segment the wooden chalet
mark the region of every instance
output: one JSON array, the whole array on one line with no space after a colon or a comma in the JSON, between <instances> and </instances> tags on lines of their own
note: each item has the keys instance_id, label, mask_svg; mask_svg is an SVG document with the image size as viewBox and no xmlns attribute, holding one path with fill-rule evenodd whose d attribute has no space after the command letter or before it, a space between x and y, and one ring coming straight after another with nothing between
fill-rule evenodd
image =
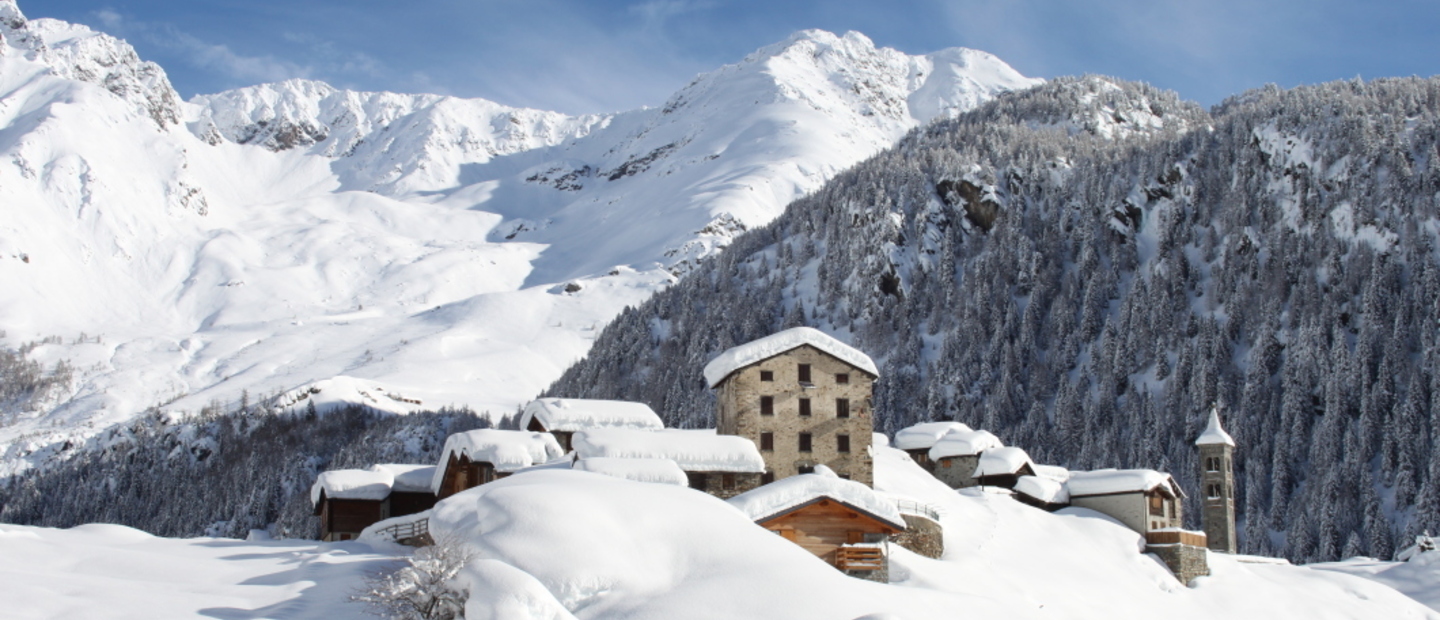
<instances>
[{"instance_id":1,"label":"wooden chalet","mask_svg":"<svg viewBox=\"0 0 1440 620\"><path fill-rule=\"evenodd\" d=\"M430 487L437 500L509 475L521 469L553 461L565 456L553 434L541 432L483 429L450 435L447 439L440 463L435 469Z\"/></svg>"},{"instance_id":2,"label":"wooden chalet","mask_svg":"<svg viewBox=\"0 0 1440 620\"><path fill-rule=\"evenodd\" d=\"M974 473L975 482L982 486L989 486L1013 489L1022 476L1036 476L1035 466L1023 449L1011 446L988 450L981 454Z\"/></svg>"},{"instance_id":3,"label":"wooden chalet","mask_svg":"<svg viewBox=\"0 0 1440 620\"><path fill-rule=\"evenodd\" d=\"M798 545L847 574L879 581L888 581L888 540L906 529L906 522L893 502L881 497L859 482L840 479L822 465L820 473L802 475L784 479L731 498L729 502L749 515L757 524Z\"/></svg>"},{"instance_id":4,"label":"wooden chalet","mask_svg":"<svg viewBox=\"0 0 1440 620\"><path fill-rule=\"evenodd\" d=\"M554 435L562 450L567 452L572 449L572 437L575 432L595 428L625 428L639 430L661 430L664 426L663 421L649 406L639 402L562 398L541 398L533 401L525 407L520 422L520 428L533 432L547 432Z\"/></svg>"},{"instance_id":5,"label":"wooden chalet","mask_svg":"<svg viewBox=\"0 0 1440 620\"><path fill-rule=\"evenodd\" d=\"M366 527L388 518L416 513L433 507L435 499L428 487L435 467L422 465L402 465L386 464L374 466L367 470L337 470L322 472L312 487L312 502L314 506L314 515L320 517L321 541L338 541L355 539Z\"/></svg>"}]
</instances>

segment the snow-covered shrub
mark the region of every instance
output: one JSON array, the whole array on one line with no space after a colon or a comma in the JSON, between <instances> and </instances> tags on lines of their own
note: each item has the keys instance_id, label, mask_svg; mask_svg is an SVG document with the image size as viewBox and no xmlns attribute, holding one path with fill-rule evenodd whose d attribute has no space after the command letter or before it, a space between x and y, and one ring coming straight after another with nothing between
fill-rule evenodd
<instances>
[{"instance_id":1,"label":"snow-covered shrub","mask_svg":"<svg viewBox=\"0 0 1440 620\"><path fill-rule=\"evenodd\" d=\"M456 582L457 575L475 555L474 550L456 536L441 536L434 545L418 548L404 564L393 570L379 573L367 579L364 590L352 598L356 601L369 604L376 615L393 620L452 620L462 617L468 593Z\"/></svg>"}]
</instances>

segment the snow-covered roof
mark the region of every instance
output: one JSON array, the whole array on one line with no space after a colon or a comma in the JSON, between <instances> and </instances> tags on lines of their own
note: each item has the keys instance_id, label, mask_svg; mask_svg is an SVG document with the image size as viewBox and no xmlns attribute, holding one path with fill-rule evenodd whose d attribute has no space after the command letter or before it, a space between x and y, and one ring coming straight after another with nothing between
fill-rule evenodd
<instances>
[{"instance_id":1,"label":"snow-covered roof","mask_svg":"<svg viewBox=\"0 0 1440 620\"><path fill-rule=\"evenodd\" d=\"M1063 483L1069 479L1071 475L1070 471L1066 468L1058 466L1049 465L1033 464L1032 467L1035 472L1035 475L1044 478L1057 482Z\"/></svg>"},{"instance_id":2,"label":"snow-covered roof","mask_svg":"<svg viewBox=\"0 0 1440 620\"><path fill-rule=\"evenodd\" d=\"M511 472L560 458L564 454L554 436L548 433L524 431L489 429L480 429L451 435L447 438L440 460L440 464L433 472L430 489L437 493L443 481L445 468L452 455L469 457L470 461L491 463L498 472Z\"/></svg>"},{"instance_id":3,"label":"snow-covered roof","mask_svg":"<svg viewBox=\"0 0 1440 620\"><path fill-rule=\"evenodd\" d=\"M402 464L378 464L371 467L371 471L382 471L390 474L393 478L392 491L401 492L432 492L430 483L436 466L430 465Z\"/></svg>"},{"instance_id":4,"label":"snow-covered roof","mask_svg":"<svg viewBox=\"0 0 1440 620\"><path fill-rule=\"evenodd\" d=\"M1069 480L1065 483L1071 497L1113 494L1146 492L1160 488L1173 495L1183 496L1170 475L1155 470L1145 469L1102 469L1092 471L1072 472Z\"/></svg>"},{"instance_id":5,"label":"snow-covered roof","mask_svg":"<svg viewBox=\"0 0 1440 620\"><path fill-rule=\"evenodd\" d=\"M607 475L639 482L671 484L687 487L688 481L686 474L675 461L669 459L651 458L631 458L596 457L580 459L573 465L573 469Z\"/></svg>"},{"instance_id":6,"label":"snow-covered roof","mask_svg":"<svg viewBox=\"0 0 1440 620\"><path fill-rule=\"evenodd\" d=\"M600 427L615 427L657 430L663 428L664 424L658 415L646 404L635 402L604 400L561 398L541 398L531 402L525 407L520 423L520 429L529 428L531 421L536 418L547 431L571 432Z\"/></svg>"},{"instance_id":7,"label":"snow-covered roof","mask_svg":"<svg viewBox=\"0 0 1440 620\"><path fill-rule=\"evenodd\" d=\"M580 459L604 457L639 459L669 459L678 464L682 470L692 472L727 472L760 473L765 470L765 464L754 442L739 436L717 435L713 429L697 430L666 429L653 431L613 428L597 428L577 432L572 441L572 446Z\"/></svg>"},{"instance_id":8,"label":"snow-covered roof","mask_svg":"<svg viewBox=\"0 0 1440 620\"><path fill-rule=\"evenodd\" d=\"M1002 448L1003 444L994 434L984 430L967 430L963 431L953 431L945 435L930 448L929 457L933 460L950 457L961 456L973 456L989 450Z\"/></svg>"},{"instance_id":9,"label":"snow-covered roof","mask_svg":"<svg viewBox=\"0 0 1440 620\"><path fill-rule=\"evenodd\" d=\"M931 448L950 431L971 431L970 427L960 422L947 421L949 422L925 422L908 427L897 432L892 447L903 450L914 450Z\"/></svg>"},{"instance_id":10,"label":"snow-covered roof","mask_svg":"<svg viewBox=\"0 0 1440 620\"><path fill-rule=\"evenodd\" d=\"M312 504L318 504L323 490L325 498L333 499L369 500L378 501L383 500L389 496L394 478L389 472L372 469L368 470L350 469L328 471L320 473L312 487L311 492Z\"/></svg>"},{"instance_id":11,"label":"snow-covered roof","mask_svg":"<svg viewBox=\"0 0 1440 620\"><path fill-rule=\"evenodd\" d=\"M1018 472L1028 464L1033 472L1033 463L1028 455L1023 449L1016 447L1001 447L988 450L982 453L974 473L975 477L994 475L1013 474Z\"/></svg>"},{"instance_id":12,"label":"snow-covered roof","mask_svg":"<svg viewBox=\"0 0 1440 620\"><path fill-rule=\"evenodd\" d=\"M841 479L825 466L818 466L815 473L788 477L735 496L726 500L756 521L763 521L819 499L826 498L848 505L899 529L905 529L905 522L894 502L875 493L870 487L858 482Z\"/></svg>"},{"instance_id":13,"label":"snow-covered roof","mask_svg":"<svg viewBox=\"0 0 1440 620\"><path fill-rule=\"evenodd\" d=\"M835 357L873 376L878 376L878 370L872 359L864 353L816 329L807 327L796 327L728 349L712 360L704 369L704 375L709 387L714 388L734 371L804 345L810 345Z\"/></svg>"},{"instance_id":14,"label":"snow-covered roof","mask_svg":"<svg viewBox=\"0 0 1440 620\"><path fill-rule=\"evenodd\" d=\"M1204 431L1200 434L1195 443L1197 445L1206 445L1223 444L1233 447L1236 445L1233 439L1223 428L1220 421L1218 413L1218 408L1212 408L1207 425Z\"/></svg>"},{"instance_id":15,"label":"snow-covered roof","mask_svg":"<svg viewBox=\"0 0 1440 620\"><path fill-rule=\"evenodd\" d=\"M1043 502L1053 504L1064 504L1069 502L1069 492L1063 483L1049 478L1037 476L1021 476L1013 489L1016 493L1020 493Z\"/></svg>"}]
</instances>

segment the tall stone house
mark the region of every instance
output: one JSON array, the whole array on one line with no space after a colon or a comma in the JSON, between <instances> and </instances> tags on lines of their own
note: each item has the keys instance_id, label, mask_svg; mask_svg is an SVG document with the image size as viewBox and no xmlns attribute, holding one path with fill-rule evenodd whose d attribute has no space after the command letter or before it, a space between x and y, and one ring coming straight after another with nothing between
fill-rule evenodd
<instances>
[{"instance_id":1,"label":"tall stone house","mask_svg":"<svg viewBox=\"0 0 1440 620\"><path fill-rule=\"evenodd\" d=\"M813 472L816 466L825 465L840 477L873 486L873 463L870 451L873 425L872 390L879 371L869 356L813 328L797 327L727 350L709 363L703 372L710 388L718 390L717 433L748 438L758 446L766 467L762 483Z\"/></svg>"},{"instance_id":2,"label":"tall stone house","mask_svg":"<svg viewBox=\"0 0 1440 620\"><path fill-rule=\"evenodd\" d=\"M1236 550L1233 461L1234 441L1221 425L1217 408L1212 408L1206 428L1196 440L1201 462L1202 510L1203 524L1210 550L1233 554Z\"/></svg>"}]
</instances>

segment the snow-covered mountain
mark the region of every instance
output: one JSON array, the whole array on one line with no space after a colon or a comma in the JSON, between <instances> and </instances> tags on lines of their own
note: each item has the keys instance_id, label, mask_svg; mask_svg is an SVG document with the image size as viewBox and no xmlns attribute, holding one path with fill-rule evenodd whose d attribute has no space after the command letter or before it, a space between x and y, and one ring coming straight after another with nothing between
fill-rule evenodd
<instances>
[{"instance_id":1,"label":"snow-covered mountain","mask_svg":"<svg viewBox=\"0 0 1440 620\"><path fill-rule=\"evenodd\" d=\"M657 108L578 117L443 96L348 92L308 80L265 85L181 101L158 66L141 60L127 43L84 27L47 19L27 20L11 0L0 4L0 349L25 347L27 359L50 368L63 361L72 380L9 399L0 411L5 472L45 457L52 446L133 416L149 407L193 411L211 403L285 392L288 402L338 400L398 411L455 404L503 412L531 397L587 351L595 332L627 305L637 304L728 244L735 234L773 220L790 201L932 118L956 114L1002 92L1035 84L992 56L959 48L918 57L875 46L862 35L806 31L696 79Z\"/></svg>"}]
</instances>

